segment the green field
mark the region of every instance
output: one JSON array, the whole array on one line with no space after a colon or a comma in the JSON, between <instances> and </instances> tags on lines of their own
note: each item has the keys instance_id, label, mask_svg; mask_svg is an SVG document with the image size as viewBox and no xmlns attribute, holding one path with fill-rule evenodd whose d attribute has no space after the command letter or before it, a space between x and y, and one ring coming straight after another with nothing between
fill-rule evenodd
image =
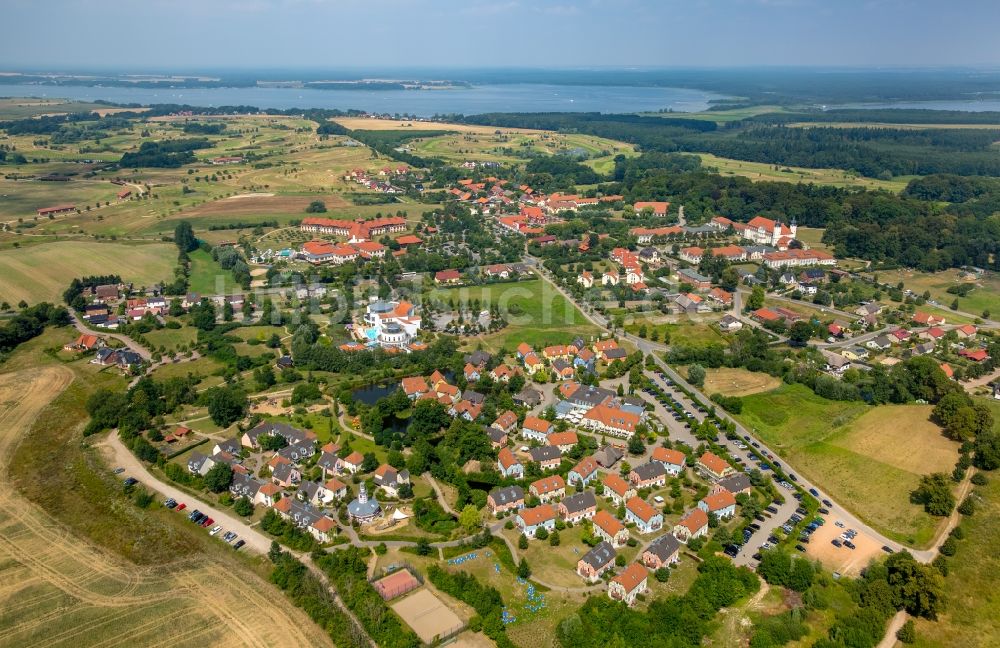
<instances>
[{"instance_id":1,"label":"green field","mask_svg":"<svg viewBox=\"0 0 1000 648\"><path fill-rule=\"evenodd\" d=\"M199 249L189 254L190 262L189 291L201 295L230 294L239 288L230 271L222 269L216 261L212 258L211 253Z\"/></svg>"},{"instance_id":2,"label":"green field","mask_svg":"<svg viewBox=\"0 0 1000 648\"><path fill-rule=\"evenodd\" d=\"M512 349L522 341L532 345L547 345L567 342L577 335L585 337L598 334L599 329L588 321L577 308L545 280L536 279L528 281L480 286L471 286L432 290L429 295L430 299L439 301L447 305L449 301L470 303L478 298L482 309L488 308L487 304L498 305L509 325L497 333L481 337L483 344L494 350L504 347ZM474 338L470 341L474 344L481 338Z\"/></svg>"},{"instance_id":3,"label":"green field","mask_svg":"<svg viewBox=\"0 0 1000 648\"><path fill-rule=\"evenodd\" d=\"M975 516L963 520L961 524L966 538L959 542L956 555L948 559L949 574L945 580L946 609L936 622L920 619L916 621L919 648L949 648L953 646L1000 646L1000 598L996 596L995 575L1000 573L1000 526L996 522L1000 512L1000 476L995 473L988 473L989 485L975 488L978 506ZM995 416L1000 413L994 408Z\"/></svg>"},{"instance_id":4,"label":"green field","mask_svg":"<svg viewBox=\"0 0 1000 648\"><path fill-rule=\"evenodd\" d=\"M837 187L863 187L869 189L883 189L896 193L902 191L914 176L901 176L889 181L868 178L838 169L818 169L753 162L724 158L709 154L699 153L703 166L716 168L721 175L734 175L743 176L755 181L775 181L800 183L812 183Z\"/></svg>"},{"instance_id":5,"label":"green field","mask_svg":"<svg viewBox=\"0 0 1000 648\"><path fill-rule=\"evenodd\" d=\"M118 274L126 281L130 281L139 286L148 286L172 278L178 250L171 244L141 244L105 243L89 241L60 241L9 249L0 251L0 299L14 304L23 299L29 303L45 301L61 302L62 295L72 278L90 275Z\"/></svg>"},{"instance_id":6,"label":"green field","mask_svg":"<svg viewBox=\"0 0 1000 648\"><path fill-rule=\"evenodd\" d=\"M903 405L871 407L859 402L840 402L824 400L802 385L785 385L776 390L743 398L741 421L807 477L879 531L899 541L920 547L930 543L939 522L908 501L922 474L950 471L958 455L958 445L944 438L939 428L929 421L931 406Z\"/></svg>"},{"instance_id":7,"label":"green field","mask_svg":"<svg viewBox=\"0 0 1000 648\"><path fill-rule=\"evenodd\" d=\"M911 270L899 270L878 272L879 281L893 285L902 281L905 287L920 295L928 291L933 299L946 307L939 310L948 319L948 323L959 323L967 320L955 314L948 308L957 297L959 304L959 309L978 317L985 310L990 312L992 317L1000 315L1000 277L997 273L989 272L979 279L963 279L961 271L954 268L940 272L928 273ZM950 286L969 285L975 286L966 297L959 297L946 291ZM928 307L919 307L924 311Z\"/></svg>"}]
</instances>

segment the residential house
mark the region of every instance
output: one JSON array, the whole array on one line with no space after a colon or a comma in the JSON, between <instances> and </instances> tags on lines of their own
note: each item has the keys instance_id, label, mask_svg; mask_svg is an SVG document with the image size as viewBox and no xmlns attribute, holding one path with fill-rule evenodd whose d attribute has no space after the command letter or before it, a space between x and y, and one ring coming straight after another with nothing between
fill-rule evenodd
<instances>
[{"instance_id":1,"label":"residential house","mask_svg":"<svg viewBox=\"0 0 1000 648\"><path fill-rule=\"evenodd\" d=\"M281 493L281 488L272 482L264 483L258 490L254 500L254 504L270 507L274 505Z\"/></svg>"},{"instance_id":2,"label":"residential house","mask_svg":"<svg viewBox=\"0 0 1000 648\"><path fill-rule=\"evenodd\" d=\"M526 440L535 440L545 444L549 435L555 430L554 425L549 421L533 416L527 416L522 425L522 438Z\"/></svg>"},{"instance_id":3,"label":"residential house","mask_svg":"<svg viewBox=\"0 0 1000 648\"><path fill-rule=\"evenodd\" d=\"M687 512L673 528L673 535L681 542L685 544L691 540L706 535L708 531L708 516L706 512L700 508L696 507Z\"/></svg>"},{"instance_id":4,"label":"residential house","mask_svg":"<svg viewBox=\"0 0 1000 648\"><path fill-rule=\"evenodd\" d=\"M362 464L364 460L364 456L358 451L354 451L340 461L342 469L353 474L357 474L361 469Z\"/></svg>"},{"instance_id":5,"label":"residential house","mask_svg":"<svg viewBox=\"0 0 1000 648\"><path fill-rule=\"evenodd\" d=\"M195 451L189 455L187 466L189 472L202 476L208 473L211 468L215 465L215 461L211 458L199 452Z\"/></svg>"},{"instance_id":6,"label":"residential house","mask_svg":"<svg viewBox=\"0 0 1000 648\"><path fill-rule=\"evenodd\" d=\"M381 464L375 471L373 475L375 486L382 489L389 497L399 497L399 493L402 486L411 484L409 472L405 469L398 471L387 464Z\"/></svg>"},{"instance_id":7,"label":"residential house","mask_svg":"<svg viewBox=\"0 0 1000 648\"><path fill-rule=\"evenodd\" d=\"M323 452L318 460L316 465L322 469L322 474L324 478L328 478L332 476L341 474L344 470L342 461L334 452Z\"/></svg>"},{"instance_id":8,"label":"residential house","mask_svg":"<svg viewBox=\"0 0 1000 648\"><path fill-rule=\"evenodd\" d=\"M956 327L954 330L959 339L965 339L974 338L978 332L977 327L971 324L967 324Z\"/></svg>"},{"instance_id":9,"label":"residential house","mask_svg":"<svg viewBox=\"0 0 1000 648\"><path fill-rule=\"evenodd\" d=\"M644 534L653 532L659 530L663 524L663 514L647 502L636 496L629 499L626 503L626 512L625 521L636 525L638 532Z\"/></svg>"},{"instance_id":10,"label":"residential house","mask_svg":"<svg viewBox=\"0 0 1000 648\"><path fill-rule=\"evenodd\" d=\"M741 330L743 327L742 321L731 315L727 314L719 321L718 325L721 331L729 333Z\"/></svg>"},{"instance_id":11,"label":"residential house","mask_svg":"<svg viewBox=\"0 0 1000 648\"><path fill-rule=\"evenodd\" d=\"M532 508L522 508L518 510L515 516L515 523L524 535L530 538L534 537L539 529L543 528L550 532L555 529L556 517L555 509L550 504L542 504Z\"/></svg>"},{"instance_id":12,"label":"residential house","mask_svg":"<svg viewBox=\"0 0 1000 648\"><path fill-rule=\"evenodd\" d=\"M610 350L615 349L619 349L619 346L616 340L610 339L605 340L599 340L593 344L593 349L599 359L606 359L606 353Z\"/></svg>"},{"instance_id":13,"label":"residential house","mask_svg":"<svg viewBox=\"0 0 1000 648\"><path fill-rule=\"evenodd\" d=\"M557 469L560 466L562 453L557 446L546 445L548 446L541 446L529 449L529 453L531 460L539 465L540 469L544 471Z\"/></svg>"},{"instance_id":14,"label":"residential house","mask_svg":"<svg viewBox=\"0 0 1000 648\"><path fill-rule=\"evenodd\" d=\"M604 493L605 497L617 505L623 504L637 494L636 488L632 484L616 474L608 473L603 478Z\"/></svg>"},{"instance_id":15,"label":"residential house","mask_svg":"<svg viewBox=\"0 0 1000 648\"><path fill-rule=\"evenodd\" d=\"M558 380L567 380L572 379L575 375L575 368L573 364L563 359L559 358L552 361L551 365L553 372L553 376Z\"/></svg>"},{"instance_id":16,"label":"residential house","mask_svg":"<svg viewBox=\"0 0 1000 648\"><path fill-rule=\"evenodd\" d=\"M487 504L494 515L498 515L507 511L520 509L524 507L524 490L519 486L508 486L495 489L489 492L487 499Z\"/></svg>"},{"instance_id":17,"label":"residential house","mask_svg":"<svg viewBox=\"0 0 1000 648\"><path fill-rule=\"evenodd\" d=\"M718 519L727 519L735 515L736 509L736 501L734 495L727 490L721 490L716 492L709 494L698 503L698 507L707 513L715 515Z\"/></svg>"},{"instance_id":18,"label":"residential house","mask_svg":"<svg viewBox=\"0 0 1000 648\"><path fill-rule=\"evenodd\" d=\"M505 477L511 477L519 479L523 477L524 469L522 465L508 447L503 447L499 450L498 457L498 467L501 474Z\"/></svg>"},{"instance_id":19,"label":"residential house","mask_svg":"<svg viewBox=\"0 0 1000 648\"><path fill-rule=\"evenodd\" d=\"M248 474L242 473L234 473L229 489L231 494L235 498L245 497L252 502L256 500L258 492L264 484Z\"/></svg>"},{"instance_id":20,"label":"residential house","mask_svg":"<svg viewBox=\"0 0 1000 648\"><path fill-rule=\"evenodd\" d=\"M545 502L565 496L566 488L566 483L562 476L558 475L552 475L541 478L530 484L529 489L529 493L538 498L541 502Z\"/></svg>"},{"instance_id":21,"label":"residential house","mask_svg":"<svg viewBox=\"0 0 1000 648\"><path fill-rule=\"evenodd\" d=\"M280 463L272 468L271 478L274 483L279 486L286 489L298 484L301 479L301 473L292 463Z\"/></svg>"},{"instance_id":22,"label":"residential house","mask_svg":"<svg viewBox=\"0 0 1000 648\"><path fill-rule=\"evenodd\" d=\"M526 407L536 407L542 402L543 394L539 391L531 387L525 387L523 390L513 397L515 404Z\"/></svg>"},{"instance_id":23,"label":"residential house","mask_svg":"<svg viewBox=\"0 0 1000 648\"><path fill-rule=\"evenodd\" d=\"M315 441L316 437L315 433L303 431L286 424L277 422L264 421L242 435L241 440L243 446L256 450L260 449L259 440L261 436L280 436L284 438L288 445L294 445L308 441Z\"/></svg>"},{"instance_id":24,"label":"residential house","mask_svg":"<svg viewBox=\"0 0 1000 648\"><path fill-rule=\"evenodd\" d=\"M589 456L583 458L574 468L570 470L567 476L568 483L572 485L585 486L597 477L597 464L593 457Z\"/></svg>"},{"instance_id":25,"label":"residential house","mask_svg":"<svg viewBox=\"0 0 1000 648\"><path fill-rule=\"evenodd\" d=\"M939 326L945 324L945 318L921 311L916 311L911 319L917 325L930 327L933 326Z\"/></svg>"},{"instance_id":26,"label":"residential house","mask_svg":"<svg viewBox=\"0 0 1000 648\"><path fill-rule=\"evenodd\" d=\"M607 511L599 510L594 515L592 519L594 535L610 543L615 547L621 547L628 543L630 535L628 530L624 524Z\"/></svg>"},{"instance_id":27,"label":"residential house","mask_svg":"<svg viewBox=\"0 0 1000 648\"><path fill-rule=\"evenodd\" d=\"M599 405L590 409L582 418L580 426L602 434L609 434L622 438L631 437L640 421L640 416L634 413L625 411L619 408L603 405Z\"/></svg>"},{"instance_id":28,"label":"residential house","mask_svg":"<svg viewBox=\"0 0 1000 648\"><path fill-rule=\"evenodd\" d=\"M703 476L714 481L727 477L737 472L730 464L720 457L710 452L705 452L698 460L695 467Z\"/></svg>"},{"instance_id":29,"label":"residential house","mask_svg":"<svg viewBox=\"0 0 1000 648\"><path fill-rule=\"evenodd\" d=\"M687 283L699 290L708 290L711 286L711 280L708 276L703 275L692 269L685 268L677 271L678 280L683 283Z\"/></svg>"},{"instance_id":30,"label":"residential house","mask_svg":"<svg viewBox=\"0 0 1000 648\"><path fill-rule=\"evenodd\" d=\"M419 376L407 377L402 379L401 386L404 392L410 400L415 400L420 397L429 392L429 388L425 379Z\"/></svg>"},{"instance_id":31,"label":"residential house","mask_svg":"<svg viewBox=\"0 0 1000 648\"><path fill-rule=\"evenodd\" d=\"M568 523L576 523L584 519L591 519L597 511L597 502L593 491L587 490L576 494L565 497L559 502L557 509L559 515Z\"/></svg>"},{"instance_id":32,"label":"residential house","mask_svg":"<svg viewBox=\"0 0 1000 648\"><path fill-rule=\"evenodd\" d=\"M593 287L594 283L594 278L592 273L588 271L583 271L578 275L577 279L577 283L582 285L586 289Z\"/></svg>"},{"instance_id":33,"label":"residential house","mask_svg":"<svg viewBox=\"0 0 1000 648\"><path fill-rule=\"evenodd\" d=\"M869 349L879 351L884 351L890 348L892 344L890 338L885 335L881 335L869 341L865 344Z\"/></svg>"},{"instance_id":34,"label":"residential house","mask_svg":"<svg viewBox=\"0 0 1000 648\"><path fill-rule=\"evenodd\" d=\"M567 431L563 432L555 432L549 435L547 439L549 445L557 447L563 453L569 452L578 442L578 437L576 432L572 431Z\"/></svg>"},{"instance_id":35,"label":"residential house","mask_svg":"<svg viewBox=\"0 0 1000 648\"><path fill-rule=\"evenodd\" d=\"M828 372L838 375L842 374L851 367L851 363L849 359L842 355L822 348L820 351L826 362L824 369Z\"/></svg>"},{"instance_id":36,"label":"residential house","mask_svg":"<svg viewBox=\"0 0 1000 648\"><path fill-rule=\"evenodd\" d=\"M655 447L651 456L651 461L658 462L666 469L667 473L676 476L685 468L686 460L684 453L677 450L660 447Z\"/></svg>"},{"instance_id":37,"label":"residential house","mask_svg":"<svg viewBox=\"0 0 1000 648\"><path fill-rule=\"evenodd\" d=\"M614 567L616 555L616 551L609 542L604 541L597 544L594 548L589 551L578 561L577 570L578 575L589 583L593 583L599 580L603 574Z\"/></svg>"},{"instance_id":38,"label":"residential house","mask_svg":"<svg viewBox=\"0 0 1000 648\"><path fill-rule=\"evenodd\" d=\"M647 547L643 552L640 558L641 562L648 568L654 571L658 569L667 567L672 564L679 562L679 553L681 544L672 534L665 534L658 537L651 543Z\"/></svg>"},{"instance_id":39,"label":"residential house","mask_svg":"<svg viewBox=\"0 0 1000 648\"><path fill-rule=\"evenodd\" d=\"M665 485L667 476L667 471L663 464L654 460L644 464L634 467L628 475L630 483L637 489L661 487Z\"/></svg>"},{"instance_id":40,"label":"residential house","mask_svg":"<svg viewBox=\"0 0 1000 648\"><path fill-rule=\"evenodd\" d=\"M493 427L502 431L507 434L511 434L516 429L518 418L516 414L511 410L507 410L500 414L492 424Z\"/></svg>"},{"instance_id":41,"label":"residential house","mask_svg":"<svg viewBox=\"0 0 1000 648\"><path fill-rule=\"evenodd\" d=\"M435 275L435 282L439 284L456 284L461 282L461 273L457 270L450 269L438 271Z\"/></svg>"},{"instance_id":42,"label":"residential house","mask_svg":"<svg viewBox=\"0 0 1000 648\"><path fill-rule=\"evenodd\" d=\"M712 488L713 493L723 490L727 491L733 495L748 494L752 491L752 484L747 474L741 472L722 479L715 483Z\"/></svg>"},{"instance_id":43,"label":"residential house","mask_svg":"<svg viewBox=\"0 0 1000 648\"><path fill-rule=\"evenodd\" d=\"M622 451L615 447L610 445L605 445L592 455L599 465L605 469L613 467L624 456Z\"/></svg>"},{"instance_id":44,"label":"residential house","mask_svg":"<svg viewBox=\"0 0 1000 648\"><path fill-rule=\"evenodd\" d=\"M664 217L667 215L670 204L669 202L655 201L639 201L634 204L633 208L636 215L641 215L645 212L650 212L653 216Z\"/></svg>"},{"instance_id":45,"label":"residential house","mask_svg":"<svg viewBox=\"0 0 1000 648\"><path fill-rule=\"evenodd\" d=\"M613 600L625 602L627 606L632 606L635 602L638 595L644 593L647 588L648 571L641 564L633 563L611 580L608 587L608 595Z\"/></svg>"},{"instance_id":46,"label":"residential house","mask_svg":"<svg viewBox=\"0 0 1000 648\"><path fill-rule=\"evenodd\" d=\"M506 432L497 428L491 426L486 429L487 436L489 437L492 448L497 450L507 445L508 441L508 436Z\"/></svg>"},{"instance_id":47,"label":"residential house","mask_svg":"<svg viewBox=\"0 0 1000 648\"><path fill-rule=\"evenodd\" d=\"M493 380L499 382L507 383L516 375L521 373L519 368L511 367L506 364L499 364L497 367L490 371L490 375Z\"/></svg>"}]
</instances>

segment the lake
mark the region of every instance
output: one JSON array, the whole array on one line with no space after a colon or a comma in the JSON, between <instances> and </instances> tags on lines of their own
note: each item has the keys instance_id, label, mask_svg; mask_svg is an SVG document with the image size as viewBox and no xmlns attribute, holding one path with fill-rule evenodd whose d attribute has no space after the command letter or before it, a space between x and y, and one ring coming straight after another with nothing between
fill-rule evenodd
<instances>
[{"instance_id":1,"label":"lake","mask_svg":"<svg viewBox=\"0 0 1000 648\"><path fill-rule=\"evenodd\" d=\"M527 84L496 84L450 89L420 90L327 90L288 88L194 88L168 89L72 86L0 85L0 95L63 98L84 101L104 100L113 102L142 104L173 103L207 107L240 105L276 109L302 108L353 109L376 113L405 114L428 117L438 114L460 113L468 115L489 112L600 112L609 113L654 112L664 108L680 112L696 112L708 109L710 100L725 98L717 94L694 89L659 87Z\"/></svg>"}]
</instances>

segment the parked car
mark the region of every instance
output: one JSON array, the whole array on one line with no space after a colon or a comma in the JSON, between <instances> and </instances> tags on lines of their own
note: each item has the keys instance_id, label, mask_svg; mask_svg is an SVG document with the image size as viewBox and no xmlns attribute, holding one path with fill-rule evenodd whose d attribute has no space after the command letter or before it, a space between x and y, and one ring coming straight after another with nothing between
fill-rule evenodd
<instances>
[{"instance_id":1,"label":"parked car","mask_svg":"<svg viewBox=\"0 0 1000 648\"><path fill-rule=\"evenodd\" d=\"M777 513L777 509L774 505L770 505L766 507L765 506L765 510L773 514Z\"/></svg>"},{"instance_id":2,"label":"parked car","mask_svg":"<svg viewBox=\"0 0 1000 648\"><path fill-rule=\"evenodd\" d=\"M805 552L806 550L806 548L801 544L797 544L795 548L799 551L801 552Z\"/></svg>"},{"instance_id":3,"label":"parked car","mask_svg":"<svg viewBox=\"0 0 1000 648\"><path fill-rule=\"evenodd\" d=\"M113 470L113 474L117 475L122 473L126 471L124 467L117 467Z\"/></svg>"},{"instance_id":4,"label":"parked car","mask_svg":"<svg viewBox=\"0 0 1000 648\"><path fill-rule=\"evenodd\" d=\"M216 525L216 526L212 528L210 532L209 531L210 536L214 536L219 533L222 529L222 525Z\"/></svg>"},{"instance_id":5,"label":"parked car","mask_svg":"<svg viewBox=\"0 0 1000 648\"><path fill-rule=\"evenodd\" d=\"M182 502L183 503L179 503L176 508L177 511L181 511L185 509L186 508L186 504Z\"/></svg>"},{"instance_id":6,"label":"parked car","mask_svg":"<svg viewBox=\"0 0 1000 648\"><path fill-rule=\"evenodd\" d=\"M852 550L856 548L854 544L849 540L845 540L843 544L847 547Z\"/></svg>"},{"instance_id":7,"label":"parked car","mask_svg":"<svg viewBox=\"0 0 1000 648\"><path fill-rule=\"evenodd\" d=\"M890 547L886 545L885 545L881 547L882 551L888 554L893 554L894 550Z\"/></svg>"},{"instance_id":8,"label":"parked car","mask_svg":"<svg viewBox=\"0 0 1000 648\"><path fill-rule=\"evenodd\" d=\"M833 506L832 502L827 499L823 499L822 502L826 507L831 507Z\"/></svg>"},{"instance_id":9,"label":"parked car","mask_svg":"<svg viewBox=\"0 0 1000 648\"><path fill-rule=\"evenodd\" d=\"M245 543L245 541L241 539L233 545L233 549L236 550L240 549Z\"/></svg>"},{"instance_id":10,"label":"parked car","mask_svg":"<svg viewBox=\"0 0 1000 648\"><path fill-rule=\"evenodd\" d=\"M834 538L831 542L832 545L839 548L843 546L841 540Z\"/></svg>"},{"instance_id":11,"label":"parked car","mask_svg":"<svg viewBox=\"0 0 1000 648\"><path fill-rule=\"evenodd\" d=\"M175 499L169 498L171 499L166 500L164 504L168 509L172 509L177 508L178 504Z\"/></svg>"},{"instance_id":12,"label":"parked car","mask_svg":"<svg viewBox=\"0 0 1000 648\"><path fill-rule=\"evenodd\" d=\"M818 509L819 514L827 515L830 513L829 509L825 508L826 507L822 507Z\"/></svg>"},{"instance_id":13,"label":"parked car","mask_svg":"<svg viewBox=\"0 0 1000 648\"><path fill-rule=\"evenodd\" d=\"M136 478L132 477L128 477L128 478L124 480L123 484L127 487L135 485L138 481Z\"/></svg>"}]
</instances>

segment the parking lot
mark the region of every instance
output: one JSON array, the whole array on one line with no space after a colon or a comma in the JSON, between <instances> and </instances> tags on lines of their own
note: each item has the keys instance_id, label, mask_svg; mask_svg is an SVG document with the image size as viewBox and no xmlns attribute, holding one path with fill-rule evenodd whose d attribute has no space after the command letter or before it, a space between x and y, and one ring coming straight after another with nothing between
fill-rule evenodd
<instances>
[{"instance_id":1,"label":"parking lot","mask_svg":"<svg viewBox=\"0 0 1000 648\"><path fill-rule=\"evenodd\" d=\"M826 524L816 530L806 548L808 557L820 560L826 568L846 576L856 576L867 566L872 559L884 555L881 544L862 530L858 530L854 538L849 541L856 547L852 549L845 545L841 537L850 527L845 524L842 528L836 525L837 520L828 518ZM842 545L838 547L832 543L835 539Z\"/></svg>"}]
</instances>

